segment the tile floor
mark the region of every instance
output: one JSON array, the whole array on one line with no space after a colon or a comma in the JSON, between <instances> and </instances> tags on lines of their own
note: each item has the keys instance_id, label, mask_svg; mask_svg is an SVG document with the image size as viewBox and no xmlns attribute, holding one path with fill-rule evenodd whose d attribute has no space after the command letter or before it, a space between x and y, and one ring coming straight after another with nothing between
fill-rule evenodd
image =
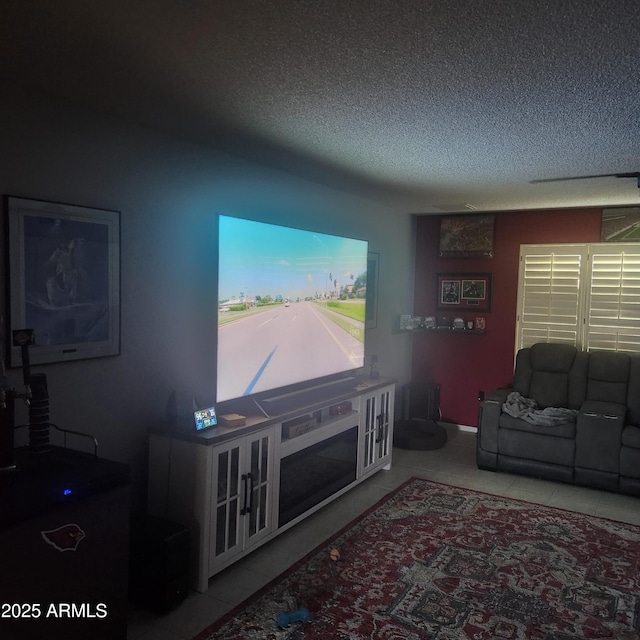
<instances>
[{"instance_id":1,"label":"tile floor","mask_svg":"<svg viewBox=\"0 0 640 640\"><path fill-rule=\"evenodd\" d=\"M128 640L190 640L207 626L275 577L405 480L415 475L436 481L591 514L640 525L640 499L515 475L477 470L475 462L475 432L459 430L454 426L447 426L449 438L446 447L433 451L410 451L394 448L392 470L379 472L346 494L211 579L207 593L192 592L179 607L164 615L157 615L138 609L132 609L129 616Z\"/></svg>"}]
</instances>

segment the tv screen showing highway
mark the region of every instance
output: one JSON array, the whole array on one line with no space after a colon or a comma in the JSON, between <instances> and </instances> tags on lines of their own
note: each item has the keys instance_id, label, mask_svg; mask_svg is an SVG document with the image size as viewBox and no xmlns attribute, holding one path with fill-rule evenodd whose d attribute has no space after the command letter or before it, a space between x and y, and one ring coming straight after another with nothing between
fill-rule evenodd
<instances>
[{"instance_id":1,"label":"tv screen showing highway","mask_svg":"<svg viewBox=\"0 0 640 640\"><path fill-rule=\"evenodd\" d=\"M317 233L226 216L219 216L217 402L363 367L364 361L364 335L367 259L367 241Z\"/></svg>"}]
</instances>

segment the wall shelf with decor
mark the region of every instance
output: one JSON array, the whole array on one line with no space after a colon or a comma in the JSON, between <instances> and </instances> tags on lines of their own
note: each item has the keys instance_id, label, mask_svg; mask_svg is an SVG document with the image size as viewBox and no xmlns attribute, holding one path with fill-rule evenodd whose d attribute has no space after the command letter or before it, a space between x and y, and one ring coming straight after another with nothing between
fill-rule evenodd
<instances>
[{"instance_id":1,"label":"wall shelf with decor","mask_svg":"<svg viewBox=\"0 0 640 640\"><path fill-rule=\"evenodd\" d=\"M398 329L402 333L414 332L421 333L448 333L481 335L486 333L486 318L482 316L478 316L473 319L464 319L460 317L453 318L429 316L414 316L410 314L402 314L399 319Z\"/></svg>"},{"instance_id":2,"label":"wall shelf with decor","mask_svg":"<svg viewBox=\"0 0 640 640\"><path fill-rule=\"evenodd\" d=\"M440 334L444 333L466 335L481 335L486 334L486 330L482 329L463 329L441 328L430 329L422 328L417 328L415 329L400 329L400 333L418 333L422 334L427 333Z\"/></svg>"}]
</instances>

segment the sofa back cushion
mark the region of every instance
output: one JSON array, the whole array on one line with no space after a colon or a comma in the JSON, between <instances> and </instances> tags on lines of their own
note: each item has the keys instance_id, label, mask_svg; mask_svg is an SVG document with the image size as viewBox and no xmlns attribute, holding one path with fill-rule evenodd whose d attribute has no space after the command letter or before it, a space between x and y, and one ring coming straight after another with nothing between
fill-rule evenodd
<instances>
[{"instance_id":1,"label":"sofa back cushion","mask_svg":"<svg viewBox=\"0 0 640 640\"><path fill-rule=\"evenodd\" d=\"M537 343L531 347L520 350L517 354L513 388L524 396L536 400L540 408L559 407L578 409L585 398L587 354L580 353L573 345L549 343Z\"/></svg>"},{"instance_id":2,"label":"sofa back cushion","mask_svg":"<svg viewBox=\"0 0 640 640\"><path fill-rule=\"evenodd\" d=\"M618 403L626 406L627 400L631 359L628 354L618 352L602 351L592 351L589 355L588 377L587 384L587 400Z\"/></svg>"},{"instance_id":3,"label":"sofa back cushion","mask_svg":"<svg viewBox=\"0 0 640 640\"><path fill-rule=\"evenodd\" d=\"M574 361L577 351L576 347L566 344L544 343L536 343L531 348L531 363L534 370L556 373L568 373Z\"/></svg>"},{"instance_id":4,"label":"sofa back cushion","mask_svg":"<svg viewBox=\"0 0 640 640\"><path fill-rule=\"evenodd\" d=\"M523 396L528 397L532 371L530 357L531 348L523 348L517 352L513 380L513 388Z\"/></svg>"}]
</instances>

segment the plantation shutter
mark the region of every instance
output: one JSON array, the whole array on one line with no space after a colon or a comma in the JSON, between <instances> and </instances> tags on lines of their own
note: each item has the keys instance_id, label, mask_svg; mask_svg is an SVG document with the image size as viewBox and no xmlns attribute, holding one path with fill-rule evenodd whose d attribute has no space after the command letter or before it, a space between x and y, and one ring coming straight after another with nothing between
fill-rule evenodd
<instances>
[{"instance_id":1,"label":"plantation shutter","mask_svg":"<svg viewBox=\"0 0 640 640\"><path fill-rule=\"evenodd\" d=\"M594 243L579 245L521 245L517 310L516 351L538 342L551 342L572 344L583 350L608 350L640 353L640 243Z\"/></svg>"},{"instance_id":2,"label":"plantation shutter","mask_svg":"<svg viewBox=\"0 0 640 640\"><path fill-rule=\"evenodd\" d=\"M591 276L590 280L585 342L585 349L590 350L595 349L634 352L640 352L640 245L627 245L616 251L605 245L591 247Z\"/></svg>"},{"instance_id":3,"label":"plantation shutter","mask_svg":"<svg viewBox=\"0 0 640 640\"><path fill-rule=\"evenodd\" d=\"M560 342L574 345L578 345L581 313L580 286L586 262L586 252L583 245L523 245L521 249L518 294L518 305L516 351L538 342Z\"/></svg>"}]
</instances>

